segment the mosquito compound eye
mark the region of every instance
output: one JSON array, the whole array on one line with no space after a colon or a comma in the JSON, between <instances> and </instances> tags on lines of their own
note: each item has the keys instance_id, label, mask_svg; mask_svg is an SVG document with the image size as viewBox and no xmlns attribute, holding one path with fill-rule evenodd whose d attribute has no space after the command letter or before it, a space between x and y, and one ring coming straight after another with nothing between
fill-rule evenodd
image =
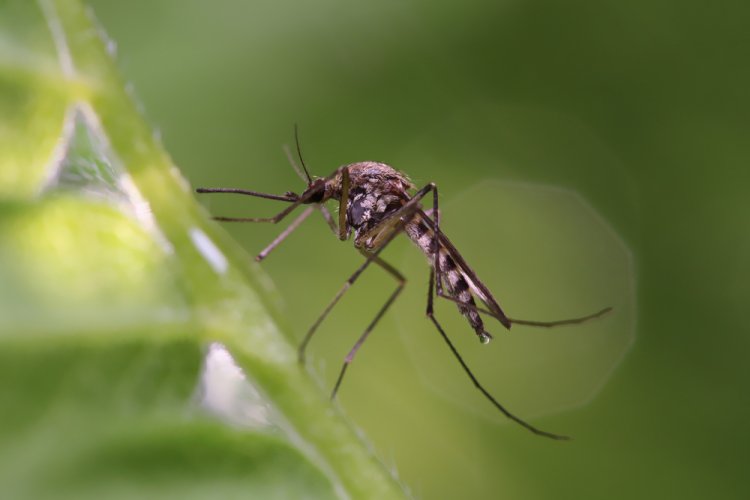
<instances>
[{"instance_id":1,"label":"mosquito compound eye","mask_svg":"<svg viewBox=\"0 0 750 500\"><path fill-rule=\"evenodd\" d=\"M322 201L324 197L325 193L325 189L318 188L317 190L313 191L308 199L308 202L313 203L317 203Z\"/></svg>"}]
</instances>

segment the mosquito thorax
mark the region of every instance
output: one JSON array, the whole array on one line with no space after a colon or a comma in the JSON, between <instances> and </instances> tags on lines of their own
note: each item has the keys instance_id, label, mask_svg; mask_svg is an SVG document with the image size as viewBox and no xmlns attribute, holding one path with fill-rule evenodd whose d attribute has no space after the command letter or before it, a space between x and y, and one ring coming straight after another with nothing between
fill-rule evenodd
<instances>
[{"instance_id":1,"label":"mosquito thorax","mask_svg":"<svg viewBox=\"0 0 750 500\"><path fill-rule=\"evenodd\" d=\"M369 161L355 163L342 167L348 174L349 179L348 196L345 204L346 210L346 223L354 232L354 243L356 247L371 250L383 241L380 237L380 223L386 219L394 212L401 208L410 198L409 192L413 187L406 175L383 163ZM340 179L341 190L338 196L344 196L343 179ZM389 231L392 226L383 226L384 231Z\"/></svg>"}]
</instances>

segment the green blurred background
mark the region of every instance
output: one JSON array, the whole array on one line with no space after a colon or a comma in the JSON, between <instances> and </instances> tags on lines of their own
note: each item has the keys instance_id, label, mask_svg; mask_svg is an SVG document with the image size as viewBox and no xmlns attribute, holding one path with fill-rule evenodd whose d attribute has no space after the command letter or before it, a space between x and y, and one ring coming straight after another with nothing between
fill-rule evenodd
<instances>
[{"instance_id":1,"label":"green blurred background","mask_svg":"<svg viewBox=\"0 0 750 500\"><path fill-rule=\"evenodd\" d=\"M118 62L174 159L194 186L236 186L278 193L303 189L280 149L292 140L292 124L299 123L306 162L317 175L326 175L340 164L368 159L382 160L407 171L418 184L432 180L440 185L447 229L459 247L488 271L503 254L502 244L525 226L525 213L497 214L497 199L469 207L462 202L476 185L505 181L557 186L577 192L603 217L631 251L637 305L635 341L610 376L593 381L601 389L593 398L569 412L537 407L528 417L543 428L572 434L576 440L562 444L540 439L474 410L485 405L465 380L467 402L457 404L424 382L426 370L455 370L449 357L436 358L432 368L413 358L403 336L412 334L440 342L423 315L425 267L405 241L388 250L389 260L409 268L407 297L390 312L351 369L341 395L342 406L419 498L746 498L750 416L747 300L750 296L750 233L747 228L750 185L750 6L746 2L406 1L130 1L94 0L89 3L118 48ZM349 245L337 242L320 220L311 221L263 265L282 293L290 335L297 339L361 258ZM315 341L313 362L328 387L347 350L393 284L375 272L345 300ZM214 214L268 215L279 207L268 201L211 198L204 201ZM244 226L226 227L252 254L258 252L279 228ZM525 282L489 277L488 285L507 301ZM547 294L565 292L567 287L536 275L534 283ZM527 290L523 314L546 311ZM474 341L459 317L449 333ZM492 246L470 237L480 229L494 235ZM468 357L492 359L493 351L477 347ZM442 307L441 317L457 316L450 307Z\"/></svg>"}]
</instances>

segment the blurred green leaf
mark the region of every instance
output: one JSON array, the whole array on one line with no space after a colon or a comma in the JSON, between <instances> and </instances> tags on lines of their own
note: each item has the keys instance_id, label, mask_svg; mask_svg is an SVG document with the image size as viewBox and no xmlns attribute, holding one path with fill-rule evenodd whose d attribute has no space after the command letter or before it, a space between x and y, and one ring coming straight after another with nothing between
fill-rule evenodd
<instances>
[{"instance_id":1,"label":"blurred green leaf","mask_svg":"<svg viewBox=\"0 0 750 500\"><path fill-rule=\"evenodd\" d=\"M2 115L0 122L0 135L3 141L3 150L0 156L0 193L5 197L23 197L35 194L43 183L53 159L54 151L59 142L64 124L63 118L69 103L68 88L62 77L55 50L49 31L39 17L39 7L33 2L5 1L0 18L0 108Z\"/></svg>"},{"instance_id":2,"label":"blurred green leaf","mask_svg":"<svg viewBox=\"0 0 750 500\"><path fill-rule=\"evenodd\" d=\"M0 3L0 394L0 492L6 498L129 498L134 497L221 498L386 498L403 496L403 491L296 363L295 353L268 310L274 295L255 268L247 269L245 254L210 222L194 201L191 192L136 109L107 52L107 42L89 12L74 0L7 1Z\"/></svg>"},{"instance_id":3,"label":"blurred green leaf","mask_svg":"<svg viewBox=\"0 0 750 500\"><path fill-rule=\"evenodd\" d=\"M329 483L317 468L280 436L253 429L239 431L197 412L189 406L203 351L188 334L172 341L155 341L161 331L119 332L134 339L122 342L90 345L82 341L34 343L4 347L0 353L0 384L3 395L0 459L0 481L4 498L204 498L219 495L228 498L327 498L333 495Z\"/></svg>"}]
</instances>

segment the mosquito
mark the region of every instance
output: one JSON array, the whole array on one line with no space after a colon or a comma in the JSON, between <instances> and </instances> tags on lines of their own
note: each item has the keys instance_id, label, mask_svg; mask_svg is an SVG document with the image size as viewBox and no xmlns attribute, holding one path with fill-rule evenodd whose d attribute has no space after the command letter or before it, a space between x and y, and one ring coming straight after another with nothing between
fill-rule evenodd
<instances>
[{"instance_id":1,"label":"mosquito","mask_svg":"<svg viewBox=\"0 0 750 500\"><path fill-rule=\"evenodd\" d=\"M197 188L197 193L232 193L285 202L290 205L273 217L259 218L233 217L212 217L218 221L279 223L303 204L308 207L257 256L255 261L261 261L317 209L340 240L345 241L354 233L354 246L366 259L345 282L306 333L298 349L299 362L304 365L306 348L321 324L345 293L373 262L396 280L396 287L350 350L344 361L331 394L331 399L335 398L348 367L376 325L400 294L406 284L405 276L379 256L398 234L404 233L428 257L429 273L426 314L468 377L487 400L506 417L535 434L558 440L567 440L567 436L544 431L526 422L509 411L480 383L454 345L434 314L434 298L439 297L455 303L460 313L465 317L481 343L487 344L493 336L486 331L481 313L496 320L508 330L513 324L540 327L580 324L602 316L610 311L610 306L587 316L555 321L533 321L512 318L506 315L488 288L480 279L440 228L438 187L432 181L418 190L405 174L384 163L368 161L343 165L325 178L311 177L302 157L298 135L295 127L295 139L298 157L303 170L299 169L289 150L284 148L290 162L307 186L301 194L291 192L277 195L236 188ZM338 223L323 204L330 200L338 203ZM432 209L424 209L422 202L431 193ZM478 307L476 298L486 307Z\"/></svg>"}]
</instances>

